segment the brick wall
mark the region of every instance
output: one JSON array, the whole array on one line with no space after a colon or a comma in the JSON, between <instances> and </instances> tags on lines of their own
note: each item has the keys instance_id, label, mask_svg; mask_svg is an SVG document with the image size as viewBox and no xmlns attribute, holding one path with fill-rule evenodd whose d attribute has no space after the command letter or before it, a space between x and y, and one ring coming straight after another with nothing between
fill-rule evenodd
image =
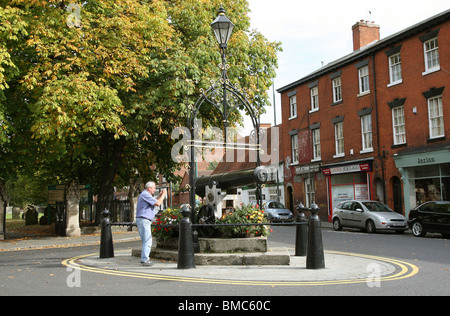
<instances>
[{"instance_id":1,"label":"brick wall","mask_svg":"<svg viewBox=\"0 0 450 316\"><path fill-rule=\"evenodd\" d=\"M314 74L281 89L282 119L281 137L283 145L282 156L286 164L286 157L292 157L291 144L291 134L299 135L299 147L302 151L299 164L287 167L285 180L286 200L289 201L287 186L293 189L293 203L305 202L305 175L296 174L296 166L313 165L310 126L320 126L321 142L321 165L368 159L373 161L371 179L384 183L384 201L393 209L393 179L402 177L393 159L395 154L407 148L419 148L449 142L450 132L450 113L449 109L450 97L449 77L450 65L450 24L447 13L446 21L432 24L428 21L416 29L409 29L397 38L371 45L349 57L348 60L318 71ZM435 140L429 140L428 105L423 93L431 89L444 87L442 95L444 114L445 137ZM440 65L440 70L425 75L423 40L425 34L438 34ZM353 31L356 50L379 38L379 26L366 21L360 21L354 25ZM406 126L406 144L394 145L393 136L392 107L403 102ZM365 109L371 109L373 146L373 152L361 153L362 147L361 122L359 113ZM316 190L316 202L321 208L321 217L326 216L328 205L326 178L319 172L314 175ZM345 157L335 158L335 134L332 119L343 115L344 143ZM389 74L389 57L393 52L399 52L401 57L402 81L392 85ZM358 68L362 63L368 67L369 73L370 92L359 95ZM337 72L340 76L342 87L342 102L333 103L332 78ZM319 93L319 111L311 111L310 86L317 86ZM297 117L291 119L289 97L295 94L297 102ZM376 190L375 184L371 183L372 192Z\"/></svg>"}]
</instances>

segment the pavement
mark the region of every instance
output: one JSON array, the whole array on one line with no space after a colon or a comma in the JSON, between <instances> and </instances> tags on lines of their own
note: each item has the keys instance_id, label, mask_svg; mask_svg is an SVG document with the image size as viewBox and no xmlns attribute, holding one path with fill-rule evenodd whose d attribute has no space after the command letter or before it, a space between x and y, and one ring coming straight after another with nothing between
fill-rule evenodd
<instances>
[{"instance_id":1,"label":"pavement","mask_svg":"<svg viewBox=\"0 0 450 316\"><path fill-rule=\"evenodd\" d=\"M50 248L62 248L93 245L100 245L100 234L93 234L70 237L46 236L41 236L21 237L16 235L12 238L7 235L7 240L0 240L0 253L6 251L17 251L32 250ZM121 242L139 240L138 232L134 231L132 232L117 232L113 233L113 238L114 242Z\"/></svg>"},{"instance_id":2,"label":"pavement","mask_svg":"<svg viewBox=\"0 0 450 316\"><path fill-rule=\"evenodd\" d=\"M331 251L324 250L325 269L306 269L306 257L294 257L295 249L287 248L290 255L290 265L264 266L198 266L192 269L178 269L176 262L165 260L154 260L154 265L149 267L141 266L139 257L133 257L131 253L132 249L119 250L114 252L114 257L105 259L99 258L99 252L91 254L84 254L62 261L63 265L80 270L127 277L164 280L180 282L190 282L216 284L262 285L277 286L296 286L359 283L376 284L382 281L392 281L412 276L418 272L418 268L411 264L393 259L366 255ZM0 252L19 251L53 248L62 248L92 245L100 245L100 234L94 234L75 237L51 237L25 238L0 241ZM137 231L131 232L117 232L113 233L114 244L128 241L140 240ZM322 228L330 228L329 223L323 223Z\"/></svg>"}]
</instances>

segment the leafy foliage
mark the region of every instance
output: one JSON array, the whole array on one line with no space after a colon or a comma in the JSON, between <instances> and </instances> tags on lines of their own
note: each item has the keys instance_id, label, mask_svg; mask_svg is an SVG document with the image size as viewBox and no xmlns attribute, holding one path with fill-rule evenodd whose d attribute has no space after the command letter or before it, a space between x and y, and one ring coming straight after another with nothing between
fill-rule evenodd
<instances>
[{"instance_id":1,"label":"leafy foliage","mask_svg":"<svg viewBox=\"0 0 450 316\"><path fill-rule=\"evenodd\" d=\"M253 223L257 224L268 223L267 219L264 215L264 211L257 206L249 205L242 205L234 211L229 212L223 215L221 219L218 222L218 224L222 224ZM269 236L269 231L268 226L264 225L257 226L217 226L219 231L223 234L224 237L233 238L242 238L251 236L255 237L262 236Z\"/></svg>"},{"instance_id":2,"label":"leafy foliage","mask_svg":"<svg viewBox=\"0 0 450 316\"><path fill-rule=\"evenodd\" d=\"M138 175L145 179L154 178L156 172L163 173L170 181L177 166L169 157L174 141L170 137L173 128L186 125L187 107L199 97L199 88L208 88L211 79L219 78L220 71L217 66L221 62L218 46L209 26L222 3L227 10L227 16L237 24L228 49L229 77L246 89L250 103L261 112L269 102L266 92L274 76L280 44L268 42L260 32L249 30L248 3L244 0L143 0L89 0L80 2L73 12L73 1L53 0L0 0L0 178L15 180L18 173L26 173L28 177L39 176L41 181L49 184L64 183L76 178L82 183L92 183L101 203L107 203L112 196L113 188L128 185L129 179ZM215 109L204 109L201 114L205 125L222 126ZM78 27L67 22L75 13L80 15ZM236 124L241 120L237 113L233 118Z\"/></svg>"},{"instance_id":3,"label":"leafy foliage","mask_svg":"<svg viewBox=\"0 0 450 316\"><path fill-rule=\"evenodd\" d=\"M179 209L169 209L164 210L161 214L157 216L155 223L152 230L152 237L165 241L171 237L178 237L178 226L182 219L182 215ZM165 225L173 225L177 227L162 227Z\"/></svg>"}]
</instances>

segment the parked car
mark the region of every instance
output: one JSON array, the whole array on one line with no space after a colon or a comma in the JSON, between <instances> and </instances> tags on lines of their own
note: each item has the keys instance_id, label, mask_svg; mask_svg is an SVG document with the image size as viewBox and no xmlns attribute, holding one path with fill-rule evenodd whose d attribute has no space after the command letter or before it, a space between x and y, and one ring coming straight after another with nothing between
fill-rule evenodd
<instances>
[{"instance_id":1,"label":"parked car","mask_svg":"<svg viewBox=\"0 0 450 316\"><path fill-rule=\"evenodd\" d=\"M427 232L434 233L441 233L444 237L449 238L450 236L450 202L446 201L430 201L422 204L410 211L409 218L409 222L413 235L417 237L421 237L425 236Z\"/></svg>"},{"instance_id":2,"label":"parked car","mask_svg":"<svg viewBox=\"0 0 450 316\"><path fill-rule=\"evenodd\" d=\"M268 220L273 222L278 221L293 221L293 215L291 211L284 206L281 202L274 200L270 200L268 201L264 201L262 207L263 210L265 215L268 219Z\"/></svg>"},{"instance_id":3,"label":"parked car","mask_svg":"<svg viewBox=\"0 0 450 316\"><path fill-rule=\"evenodd\" d=\"M389 207L382 203L377 201L363 200L352 200L348 201L342 202L333 210L332 220L334 229L338 231L345 227L359 228L369 233L373 233L379 230L391 230L400 233L404 233L409 228L407 219L402 215L392 211Z\"/></svg>"}]
</instances>

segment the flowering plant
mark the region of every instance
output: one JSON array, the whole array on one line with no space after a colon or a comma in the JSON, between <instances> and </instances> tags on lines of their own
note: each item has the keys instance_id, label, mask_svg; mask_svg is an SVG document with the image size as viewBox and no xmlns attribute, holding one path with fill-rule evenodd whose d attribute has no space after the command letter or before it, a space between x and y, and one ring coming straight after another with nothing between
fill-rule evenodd
<instances>
[{"instance_id":1,"label":"flowering plant","mask_svg":"<svg viewBox=\"0 0 450 316\"><path fill-rule=\"evenodd\" d=\"M240 204L242 205L234 211L228 212L224 214L220 220L218 220L218 224L225 224L248 223L258 223L256 224L268 223L267 219L264 215L264 210L261 210L257 204L256 206L250 205L244 205ZM243 238L247 237L268 236L269 234L269 228L265 225L260 225L258 226L218 226L218 230L226 237L231 238Z\"/></svg>"},{"instance_id":2,"label":"flowering plant","mask_svg":"<svg viewBox=\"0 0 450 316\"><path fill-rule=\"evenodd\" d=\"M152 231L152 236L157 239L161 239L165 241L166 240L171 237L178 237L178 227L180 220L181 222L182 217L181 213L179 209L169 209L171 208L165 210L161 213L157 215ZM166 225L172 225L175 227L162 227Z\"/></svg>"}]
</instances>

